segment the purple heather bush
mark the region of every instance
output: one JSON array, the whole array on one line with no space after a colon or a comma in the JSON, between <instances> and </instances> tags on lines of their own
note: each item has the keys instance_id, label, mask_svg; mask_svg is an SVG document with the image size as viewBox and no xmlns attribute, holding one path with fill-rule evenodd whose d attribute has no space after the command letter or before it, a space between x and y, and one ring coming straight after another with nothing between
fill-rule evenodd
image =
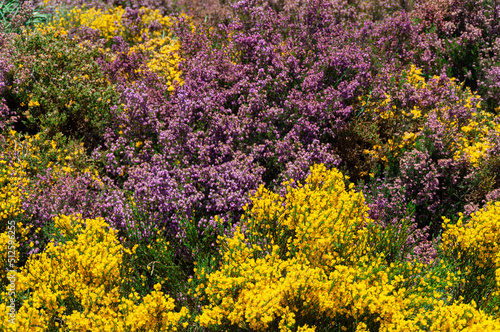
<instances>
[{"instance_id":1,"label":"purple heather bush","mask_svg":"<svg viewBox=\"0 0 500 332\"><path fill-rule=\"evenodd\" d=\"M218 215L227 223L237 222L250 193L263 183L279 190L282 181L289 178L304 180L311 163L325 163L328 168L341 167L357 182L360 178L359 174L373 166L360 152L405 132L420 133L415 147L407 146L389 155L388 170L384 173L384 164L375 178L381 178L384 188L397 186L399 191L367 189L373 217L383 224L392 225L405 218L410 218L404 251L406 256L427 260L432 258L412 248L432 248L427 232L434 236L440 233L441 215L452 217L465 207L479 176L464 159L455 160L450 148L455 141L457 133L443 125L443 120L465 123L476 110L477 99L471 98L472 108L459 101L465 97L445 75L454 71L459 60L449 56L446 64L442 62L445 36L454 37L458 28L445 3L429 4L354 3L352 7L341 1L317 1L277 4L273 2L239 1L232 6L232 20L215 27L200 26L194 32L186 20L180 19L172 28L181 43L183 85L178 85L169 93L165 82L142 65L141 55L129 52L128 42L120 38L113 40L113 60L100 60L101 69L120 91L124 112L115 112L116 123L105 131L105 145L97 152L105 172L120 188L131 193L137 203L136 209L145 223L168 229L171 235L182 239L185 234L180 224L192 219L203 229L214 224L214 216ZM392 100L380 109L386 111L397 110L397 119L368 118L359 104L359 98L368 95L375 101L383 101L388 94ZM424 75L435 74L440 76L427 78L425 90L409 82L408 74L402 74L411 64L421 65ZM401 111L410 112L415 106L429 115L416 120L403 117ZM490 75L487 91L493 91L495 76ZM132 21L137 9L127 9ZM438 31L429 28L433 24L442 28Z\"/></svg>"},{"instance_id":2,"label":"purple heather bush","mask_svg":"<svg viewBox=\"0 0 500 332\"><path fill-rule=\"evenodd\" d=\"M111 48L114 56L113 60L105 59L104 57L97 60L100 65L102 70L110 81L116 84L121 83L125 85L131 81L139 80L140 76L138 72L144 65L145 58L134 52L130 52L130 46L121 36L113 37L113 44ZM87 28L89 30L93 29Z\"/></svg>"},{"instance_id":3,"label":"purple heather bush","mask_svg":"<svg viewBox=\"0 0 500 332\"><path fill-rule=\"evenodd\" d=\"M26 246L32 241L35 245L29 254L39 251L51 236L53 218L61 215L73 215L80 214L84 218L104 217L113 228L121 231L122 236L140 229L143 225L135 225L133 216L132 205L126 195L111 184L105 182L89 173L71 174L59 174L52 172L50 168L43 174L38 175L37 180L28 191L29 198L22 203L22 207L29 219L29 223L35 231L40 227L40 231L30 233L28 241L25 242Z\"/></svg>"},{"instance_id":4,"label":"purple heather bush","mask_svg":"<svg viewBox=\"0 0 500 332\"><path fill-rule=\"evenodd\" d=\"M432 49L438 58L429 69L436 71L446 70L449 76L455 77L462 81L474 91L477 90L483 97L489 110L493 110L500 101L500 95L496 92L498 81L497 68L500 62L500 58L498 53L500 37L500 4L495 1L474 0L458 1L444 0L440 1L424 1L412 11L412 16L418 22L421 33L433 37ZM425 60L418 64L425 67Z\"/></svg>"},{"instance_id":5,"label":"purple heather bush","mask_svg":"<svg viewBox=\"0 0 500 332\"><path fill-rule=\"evenodd\" d=\"M209 221L217 214L227 221L239 219L242 206L249 202L248 193L263 183L277 187L288 177L304 180L311 163L324 163L329 167L337 166L340 161L332 146L337 131L344 127L353 112L352 105L367 88L372 76L370 56L344 35L343 27L331 12L324 10L325 2L315 1L296 17L248 2L240 2L234 7L237 16L233 22L216 31L191 31L180 24L177 28L185 60L181 65L184 83L171 94L158 94L160 83L148 78L123 87L122 98L125 111L122 116L117 115L117 125L109 128L106 135L106 148L102 153L107 174L121 182L147 210L153 224L171 224L173 230L180 217ZM120 57L122 71L132 71L132 60ZM105 72L112 72L113 65L103 64ZM126 45L119 45L120 54L126 55Z\"/></svg>"},{"instance_id":6,"label":"purple heather bush","mask_svg":"<svg viewBox=\"0 0 500 332\"><path fill-rule=\"evenodd\" d=\"M3 95L5 90L9 88L6 75L12 69L12 65L9 60L12 50L11 40L8 34L0 32L0 96ZM0 97L0 131L3 131L16 121L16 116L15 112L11 111L6 104L6 100Z\"/></svg>"}]
</instances>

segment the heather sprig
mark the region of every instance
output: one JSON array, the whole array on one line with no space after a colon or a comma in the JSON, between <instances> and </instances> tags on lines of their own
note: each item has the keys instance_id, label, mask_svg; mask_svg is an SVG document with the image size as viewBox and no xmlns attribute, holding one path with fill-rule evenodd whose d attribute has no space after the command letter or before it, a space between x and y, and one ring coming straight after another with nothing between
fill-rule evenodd
<instances>
[{"instance_id":1,"label":"heather sprig","mask_svg":"<svg viewBox=\"0 0 500 332\"><path fill-rule=\"evenodd\" d=\"M0 0L0 26L4 33L16 32L20 32L23 27L32 27L38 24L46 22L49 20L49 15L40 11L41 7L36 7L32 1L24 0Z\"/></svg>"}]
</instances>

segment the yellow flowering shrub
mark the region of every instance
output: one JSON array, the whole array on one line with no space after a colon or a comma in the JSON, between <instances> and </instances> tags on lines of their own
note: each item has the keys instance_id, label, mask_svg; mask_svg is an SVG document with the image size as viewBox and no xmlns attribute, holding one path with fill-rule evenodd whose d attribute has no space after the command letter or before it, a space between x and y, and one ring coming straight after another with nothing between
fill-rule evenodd
<instances>
[{"instance_id":1,"label":"yellow flowering shrub","mask_svg":"<svg viewBox=\"0 0 500 332\"><path fill-rule=\"evenodd\" d=\"M148 59L145 64L148 69L166 78L168 90L173 91L175 82L180 85L184 83L178 66L182 60L179 54L181 45L179 41L175 39L170 28L178 18L160 15L159 11L144 7L139 8L139 20L137 29L132 30L130 24L125 21L126 10L120 6L106 10L91 8L73 8L67 16L60 17L51 23L37 26L38 31L45 32L59 31L63 35L70 29L76 27L88 27L99 31L102 37L110 41L116 36L120 36L132 44L129 52L145 54ZM180 17L190 19L186 14L181 14ZM190 27L194 29L192 22ZM156 28L150 28L153 24Z\"/></svg>"},{"instance_id":2,"label":"yellow flowering shrub","mask_svg":"<svg viewBox=\"0 0 500 332\"><path fill-rule=\"evenodd\" d=\"M482 209L472 215L470 220L466 223L463 221L464 217L462 214L456 224L452 224L449 219L445 218L443 225L444 231L442 239L442 248L448 252L454 254L459 259L466 257L474 257L476 265L480 267L492 266L496 263L497 256L500 251L500 202L491 202Z\"/></svg>"},{"instance_id":3,"label":"yellow flowering shrub","mask_svg":"<svg viewBox=\"0 0 500 332\"><path fill-rule=\"evenodd\" d=\"M211 302L204 307L202 315L197 318L201 326L236 326L261 331L275 330L290 331L300 326L299 321L315 322L321 317L327 317L333 321L365 320L373 323L374 319L389 323L403 318L404 299L391 295L395 287L389 283L387 273L380 267L382 259L371 261L363 260L356 266L337 265L331 273L295 258L283 260L279 258L277 245L270 254L262 258L250 258L249 250L243 249L248 245L241 241L243 235L238 231L233 239L228 239L228 248L232 253L226 251L219 270L209 275L207 283L201 285L199 292ZM252 245L254 251L263 249Z\"/></svg>"},{"instance_id":4,"label":"yellow flowering shrub","mask_svg":"<svg viewBox=\"0 0 500 332\"><path fill-rule=\"evenodd\" d=\"M60 31L60 35L65 36L71 28L85 26L94 29L99 30L104 38L111 40L113 37L121 35L126 30L121 25L122 16L126 11L121 6L111 8L106 11L99 9L91 8L87 9L83 8L74 8L69 11L68 16L60 16L56 18L52 22L45 24L38 24L35 29L45 34L57 31ZM55 12L60 15L59 9Z\"/></svg>"},{"instance_id":5,"label":"yellow flowering shrub","mask_svg":"<svg viewBox=\"0 0 500 332\"><path fill-rule=\"evenodd\" d=\"M465 125L460 128L461 133L456 144L454 144L454 154L453 158L457 160L464 157L471 162L474 167L479 167L481 160L488 157L489 150L494 147L493 143L489 141L489 136L500 132L500 122L498 122L499 117L484 111L472 113L472 119ZM466 102L470 103L470 99Z\"/></svg>"},{"instance_id":6,"label":"yellow flowering shrub","mask_svg":"<svg viewBox=\"0 0 500 332\"><path fill-rule=\"evenodd\" d=\"M416 315L412 322L412 327L406 331L421 331L444 332L466 331L470 332L475 331L489 331L493 332L500 331L500 322L496 320L482 311L477 309L475 304L456 303L449 305L438 304L434 305L433 310L420 309Z\"/></svg>"},{"instance_id":7,"label":"yellow flowering shrub","mask_svg":"<svg viewBox=\"0 0 500 332\"><path fill-rule=\"evenodd\" d=\"M451 293L460 278L445 266L437 267L417 262L395 262L388 265L384 253L376 252L372 244L379 240L382 230L366 216L367 208L362 194L345 185L343 174L336 170L327 171L323 165L314 165L304 184L288 182L285 196L280 196L262 187L251 197L252 207L247 206L240 225L231 236L220 237L221 259L217 271L195 270L199 281L195 293L205 304L196 320L202 327L229 329L243 328L258 331L332 330L338 331L473 331L486 327L497 332L498 321L477 308L474 303L467 304L453 300ZM436 260L435 264L445 264Z\"/></svg>"},{"instance_id":8,"label":"yellow flowering shrub","mask_svg":"<svg viewBox=\"0 0 500 332\"><path fill-rule=\"evenodd\" d=\"M122 17L126 10L120 6L117 7L113 7L105 11L91 7L90 9L75 8L71 10L71 19L68 23L72 26L84 26L99 30L103 37L109 40L116 36L122 35L125 31L125 28L122 24Z\"/></svg>"},{"instance_id":9,"label":"yellow flowering shrub","mask_svg":"<svg viewBox=\"0 0 500 332\"><path fill-rule=\"evenodd\" d=\"M315 266L320 266L324 269L339 264L353 264L371 250L368 240L368 230L362 226L372 222L368 217L368 208L364 203L363 195L354 191L352 183L346 191L343 174L336 170L326 171L324 165L317 165L311 168L311 173L303 185L299 183L296 187L292 189L293 181L283 183L288 188L285 198L271 192L261 186L251 200L253 205L245 223L251 235L266 238L271 236L270 241L282 242L282 252L288 251L287 257L296 257L302 260L307 260ZM284 241L283 236L287 237L286 248ZM350 243L358 243L352 247Z\"/></svg>"},{"instance_id":10,"label":"yellow flowering shrub","mask_svg":"<svg viewBox=\"0 0 500 332\"><path fill-rule=\"evenodd\" d=\"M61 236L61 241L57 243L51 241L43 253L31 256L17 277L17 292L28 294L16 316L17 328L27 331L44 330L58 326L63 327L63 331L141 331L145 330L166 331L175 331L187 314L186 307L176 312L173 299L161 292L161 286L156 284L154 291L142 298L133 290L128 296L123 295L124 272L123 259L124 255L133 253L120 244L114 230L101 218L84 220L77 216L61 216L55 219L55 226ZM2 310L0 321L5 323L5 310Z\"/></svg>"},{"instance_id":11,"label":"yellow flowering shrub","mask_svg":"<svg viewBox=\"0 0 500 332\"><path fill-rule=\"evenodd\" d=\"M500 202L489 202L484 208L473 214L468 222L464 222L464 217L462 214L456 224L451 223L450 219L444 218L442 241L441 248L447 256L455 258L462 263L463 272L468 276L472 276L476 279L474 282L480 285L488 281L488 272L492 272L496 277L496 288L495 292L499 295L500 285L500 257Z\"/></svg>"},{"instance_id":12,"label":"yellow flowering shrub","mask_svg":"<svg viewBox=\"0 0 500 332\"><path fill-rule=\"evenodd\" d=\"M272 330L289 331L296 328L313 330L316 326L298 324L306 318L314 322L320 314L334 319L341 318L357 320L369 317L376 317L382 321L391 321L397 314L402 302L389 294L395 289L387 281L387 274L382 267L383 257L374 255L370 246L368 232L364 226L372 221L367 218L363 195L354 191L351 186L346 189L343 176L338 170L326 171L324 165L311 166L311 174L304 183L293 187L289 184L284 198L261 187L252 198L252 208L246 212L242 227L237 229L232 237L221 238L222 258L219 270L206 276L207 282L199 285L197 291L210 302L197 319L202 326L238 326L260 331Z\"/></svg>"},{"instance_id":13,"label":"yellow flowering shrub","mask_svg":"<svg viewBox=\"0 0 500 332\"><path fill-rule=\"evenodd\" d=\"M417 91L425 89L429 90L435 85L440 86L444 84L450 87L458 97L455 107L463 107L471 112L470 118L464 123L460 123L448 116L452 110L448 104L434 109L427 109L420 105L415 105L410 110L398 107L393 102L393 97L386 93L383 100L372 100L371 95L359 97L360 106L366 116L370 118L395 122L390 126L403 126L408 129L402 134L398 133L382 142L373 142L373 147L364 150L364 154L368 155L374 162L381 161L387 165L388 157L398 157L401 152L414 147L417 140L421 137L425 119L432 113L436 113L438 121L452 132L458 132L451 144L451 151L455 160L466 158L475 168L479 167L481 161L487 159L489 151L494 145L490 140L492 135L500 131L499 115L494 115L481 109L480 96L472 92L467 88L463 89L462 84L457 84L456 79L451 78L446 82L440 81L439 76L434 76L432 81L427 81L423 75L421 70L412 64L409 70L404 70L398 80L402 83L408 84Z\"/></svg>"},{"instance_id":14,"label":"yellow flowering shrub","mask_svg":"<svg viewBox=\"0 0 500 332\"><path fill-rule=\"evenodd\" d=\"M31 180L36 174L45 174L48 168L52 176L51 181L55 181L65 175L81 173L86 173L92 176L92 179L102 183L98 173L94 168L85 165L87 158L83 144L66 146L54 140L45 139L39 134L33 135L21 134L12 130L7 134L3 135L2 149L0 153L0 220L14 217L22 212L20 205L22 199L27 197L29 193Z\"/></svg>"},{"instance_id":15,"label":"yellow flowering shrub","mask_svg":"<svg viewBox=\"0 0 500 332\"><path fill-rule=\"evenodd\" d=\"M159 38L151 39L145 42L131 48L131 52L141 52L147 54L150 60L146 63L147 67L152 71L163 75L167 80L168 91L174 91L174 81L181 85L185 82L184 81L181 76L181 72L178 67L182 59L179 54L181 43L177 40L172 40L170 37Z\"/></svg>"},{"instance_id":16,"label":"yellow flowering shrub","mask_svg":"<svg viewBox=\"0 0 500 332\"><path fill-rule=\"evenodd\" d=\"M29 164L24 158L30 154L31 141L29 139L21 142L16 135L15 131L11 130L0 144L0 221L6 221L22 213L21 202L27 196L22 192L28 183L26 168Z\"/></svg>"}]
</instances>

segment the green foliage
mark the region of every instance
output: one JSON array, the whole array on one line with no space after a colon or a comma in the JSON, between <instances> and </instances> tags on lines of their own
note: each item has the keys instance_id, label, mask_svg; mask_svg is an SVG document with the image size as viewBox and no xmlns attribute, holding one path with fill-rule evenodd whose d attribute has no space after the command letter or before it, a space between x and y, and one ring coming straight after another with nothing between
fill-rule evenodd
<instances>
[{"instance_id":1,"label":"green foliage","mask_svg":"<svg viewBox=\"0 0 500 332\"><path fill-rule=\"evenodd\" d=\"M40 13L38 9L30 10L31 2L24 0L0 0L0 26L5 33L15 32L19 32L21 26L33 26L40 23L47 22L49 15Z\"/></svg>"},{"instance_id":2,"label":"green foliage","mask_svg":"<svg viewBox=\"0 0 500 332\"><path fill-rule=\"evenodd\" d=\"M98 46L89 42L67 37L57 32L42 33L34 31L25 32L16 38L14 53L12 59L14 69L8 78L10 87L4 94L9 107L17 112L21 119L21 123L16 129L33 133L41 132L50 137L60 133L67 137L84 141L87 148L94 148L101 143L106 128L112 123L112 107L119 104L119 93L115 91L115 86L109 83L101 71L97 60L103 56Z\"/></svg>"},{"instance_id":3,"label":"green foliage","mask_svg":"<svg viewBox=\"0 0 500 332\"><path fill-rule=\"evenodd\" d=\"M172 232L165 228L160 229L149 226L149 220L151 216L143 213L134 199L130 199L134 221L121 236L124 241L124 246L131 249L135 248L134 254L126 256L124 263L127 269L121 269L126 272L122 277L125 281L123 285L125 291L136 291L143 296L148 295L155 284L161 283L164 291L177 299L179 306L186 306L194 316L198 315L202 304L207 304L206 300L193 296L197 287L202 283L206 281L200 273L202 271L209 273L213 272L217 269L220 259L220 255L218 251L217 236L223 234L225 225L221 222L203 224L195 219L179 219L180 228L177 233L182 235L173 238ZM152 234L148 237L144 237L144 234Z\"/></svg>"},{"instance_id":4,"label":"green foliage","mask_svg":"<svg viewBox=\"0 0 500 332\"><path fill-rule=\"evenodd\" d=\"M13 0L2 0L0 3L0 17L3 28L9 30L12 24L11 23L12 18L16 16L19 11L21 6L20 5L19 1Z\"/></svg>"},{"instance_id":5,"label":"green foliage","mask_svg":"<svg viewBox=\"0 0 500 332\"><path fill-rule=\"evenodd\" d=\"M393 224L388 224L383 227L375 224L369 226L369 229L373 235L375 251L384 254L387 262L389 263L406 260L413 252L417 244L415 240L414 244L407 240L417 236L414 235L418 230L414 226L410 217L407 217ZM412 212L408 212L408 214L412 214Z\"/></svg>"}]
</instances>

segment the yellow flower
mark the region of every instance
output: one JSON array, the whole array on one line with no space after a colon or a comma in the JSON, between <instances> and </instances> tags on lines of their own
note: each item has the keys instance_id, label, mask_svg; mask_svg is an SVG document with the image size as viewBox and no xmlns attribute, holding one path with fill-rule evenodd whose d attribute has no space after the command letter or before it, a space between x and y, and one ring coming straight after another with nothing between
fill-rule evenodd
<instances>
[{"instance_id":1,"label":"yellow flower","mask_svg":"<svg viewBox=\"0 0 500 332\"><path fill-rule=\"evenodd\" d=\"M65 238L61 244L49 243L44 252L30 256L27 262L18 275L19 292L30 289L28 297L16 315L16 324L26 331L46 331L48 323L58 319L63 321L69 331L85 330L96 331L152 330L173 331L177 329L188 315L187 307L176 311L174 300L162 292L160 284L156 284L153 291L141 298L132 293L120 294L121 284L120 276L124 273L123 257L126 252L119 242L115 231L101 218L83 220L80 216L60 216L54 219L55 227L59 229ZM0 323L4 323L7 317L7 310L0 303ZM78 309L67 309L62 303L74 303ZM34 328L37 324L39 329Z\"/></svg>"},{"instance_id":2,"label":"yellow flower","mask_svg":"<svg viewBox=\"0 0 500 332\"><path fill-rule=\"evenodd\" d=\"M39 102L37 101L30 100L28 104L29 107L38 106L40 106Z\"/></svg>"},{"instance_id":3,"label":"yellow flower","mask_svg":"<svg viewBox=\"0 0 500 332\"><path fill-rule=\"evenodd\" d=\"M421 117L422 114L420 109L418 108L420 107L415 106L414 107L411 111L411 114L415 117L413 118L417 118Z\"/></svg>"},{"instance_id":4,"label":"yellow flower","mask_svg":"<svg viewBox=\"0 0 500 332\"><path fill-rule=\"evenodd\" d=\"M449 219L444 218L443 227L444 231L443 234L441 247L448 256L453 256L463 260L467 259L472 261L475 267L488 267L500 273L500 262L497 257L500 253L500 202L491 202L482 209L471 216L471 220L465 225L462 214L456 224L452 224ZM500 278L496 286L500 287Z\"/></svg>"},{"instance_id":5,"label":"yellow flower","mask_svg":"<svg viewBox=\"0 0 500 332\"><path fill-rule=\"evenodd\" d=\"M125 37L132 45L128 53L140 53L146 57L146 67L167 79L168 90L173 92L175 80L180 86L184 83L179 68L179 64L183 59L179 56L180 44L179 40L175 38L171 30L172 26L178 18L161 15L159 11L143 7L139 9L140 13L138 17L137 30L132 30L126 23L126 10L120 6L105 10L90 8L75 8L70 11L68 19L62 18L56 19L50 23L36 26L37 31L46 34L55 32L65 37L69 29L84 26L99 31L102 37L110 41L117 36ZM152 30L148 27L154 22L160 28ZM183 19L190 21L190 17L182 14ZM109 48L105 50L101 48L101 52L110 52ZM82 76L81 79L89 79L89 76ZM191 22L191 30L196 30ZM79 79L75 75L74 80Z\"/></svg>"}]
</instances>

